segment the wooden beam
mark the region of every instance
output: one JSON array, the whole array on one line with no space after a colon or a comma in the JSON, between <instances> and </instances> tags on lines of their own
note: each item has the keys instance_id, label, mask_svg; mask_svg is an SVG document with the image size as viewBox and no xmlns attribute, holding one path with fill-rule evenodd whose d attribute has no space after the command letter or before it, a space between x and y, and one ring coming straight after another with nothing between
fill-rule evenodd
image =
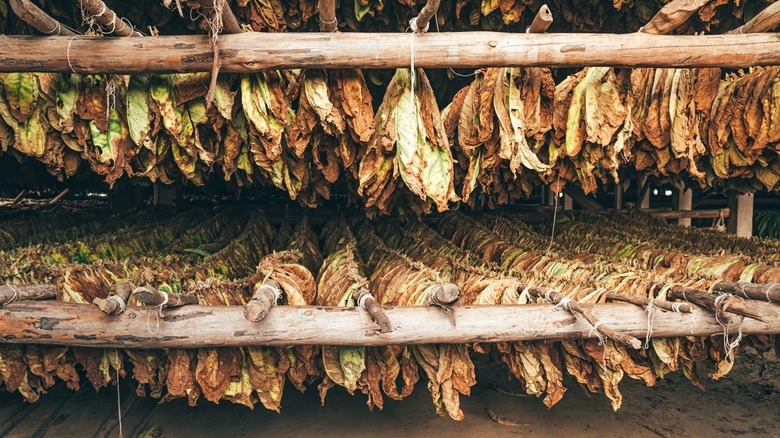
<instances>
[{"instance_id":1,"label":"wooden beam","mask_svg":"<svg viewBox=\"0 0 780 438\"><path fill-rule=\"evenodd\" d=\"M753 231L754 195L750 193L741 194L734 191L729 192L729 204L732 208L729 220L729 231L735 234L739 237L752 237Z\"/></svg>"},{"instance_id":2,"label":"wooden beam","mask_svg":"<svg viewBox=\"0 0 780 438\"><path fill-rule=\"evenodd\" d=\"M585 194L580 187L570 185L563 190L564 194L569 196L578 204L584 208L590 210L602 211L605 210L604 208L597 200L590 196Z\"/></svg>"},{"instance_id":3,"label":"wooden beam","mask_svg":"<svg viewBox=\"0 0 780 438\"><path fill-rule=\"evenodd\" d=\"M415 64L420 68L515 66L566 67L596 66L635 67L720 67L735 68L762 65L780 65L780 35L772 34L674 36L650 35L640 33L623 35L601 34L519 34L485 32L429 33L415 37ZM184 35L142 38L54 37L7 36L0 38L0 72L58 72L132 74L212 71L214 50L207 35ZM408 67L411 55L408 34L388 33L245 33L220 36L219 49L223 72L242 73L281 68L385 68Z\"/></svg>"},{"instance_id":4,"label":"wooden beam","mask_svg":"<svg viewBox=\"0 0 780 438\"><path fill-rule=\"evenodd\" d=\"M663 219L679 219L683 218L694 219L715 219L721 217L728 217L730 213L730 208L722 208L720 209L694 210L674 210L676 211L668 210L646 209L641 210L655 217Z\"/></svg>"},{"instance_id":5,"label":"wooden beam","mask_svg":"<svg viewBox=\"0 0 780 438\"><path fill-rule=\"evenodd\" d=\"M641 187L638 193L637 203L636 207L640 209L646 209L650 208L650 190L652 185L651 180L646 174L639 179L641 183Z\"/></svg>"},{"instance_id":6,"label":"wooden beam","mask_svg":"<svg viewBox=\"0 0 780 438\"><path fill-rule=\"evenodd\" d=\"M13 303L0 309L0 342L22 344L27 343L112 348L196 348L225 346L358 345L372 346L410 344L521 341L545 339L578 339L595 337L592 326L582 319L548 304L456 307L446 314L435 307L386 307L386 312L394 327L393 333L379 334L355 307L275 306L261 323L255 323L245 320L241 306L189 306L166 311L156 334L150 333L146 325L149 309L129 306L126 312L116 317L105 314L92 305L52 302L30 302ZM661 337L690 336L707 336L724 333L724 329L710 313L697 312L696 317L673 312L656 312L652 336ZM592 310L594 316L614 330L636 337L645 337L647 328L646 311L632 304L610 303L606 304L582 304ZM774 315L762 321L746 318L741 325L742 334L775 334L780 332L780 318ZM739 328L737 324L729 328L735 334ZM776 309L780 307L773 304L761 304Z\"/></svg>"}]
</instances>

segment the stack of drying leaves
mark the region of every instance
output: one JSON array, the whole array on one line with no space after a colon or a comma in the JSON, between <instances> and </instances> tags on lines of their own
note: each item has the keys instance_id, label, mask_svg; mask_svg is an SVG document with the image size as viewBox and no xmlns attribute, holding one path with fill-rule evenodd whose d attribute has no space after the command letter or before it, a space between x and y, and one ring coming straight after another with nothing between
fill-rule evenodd
<instances>
[{"instance_id":1,"label":"stack of drying leaves","mask_svg":"<svg viewBox=\"0 0 780 438\"><path fill-rule=\"evenodd\" d=\"M45 226L25 233L30 245L7 244L2 247L2 282L56 283L58 301L88 303L118 292L123 283L197 297L200 305L246 305L254 293L273 279L279 286L278 305L356 306L356 293L365 288L383 305L429 305L432 291L450 283L461 289L463 305L532 305L548 298L560 304L563 296L581 303L603 303L612 294L664 302L680 298L676 288L686 286L706 293L712 285L722 280L777 281L776 240L750 242L668 226L646 216L618 215L607 217L582 214L558 228L555 242L514 219L496 215L449 213L433 228L419 222L332 219L322 230L320 239L306 219L273 227L261 212L238 210L215 215L207 210L195 210L173 217L146 220L143 215L130 215L111 225L94 222L95 234L64 220L60 230ZM428 345L373 347L296 346L149 350L74 348L0 345L0 377L6 388L34 401L59 379L75 389L86 380L96 388L115 384L117 377L134 379L139 394L167 400L185 396L192 405L202 399L263 406L279 411L285 381L302 391L317 385L323 401L333 385L366 395L368 406L382 408L384 398L401 399L409 395L421 377L426 379L437 412L461 420L460 395L468 395L477 378L470 354L488 354L506 364L509 375L517 379L527 393L543 397L547 407L555 404L565 395L564 374L589 393L604 392L617 410L623 400L618 383L627 375L651 385L670 372L681 370L696 386L703 386L695 364L705 363L713 379L725 375L734 363L736 336L655 338L638 350L613 337L602 326L593 328L601 339L521 342L476 345ZM766 352L777 340L768 335L747 336L740 342ZM163 323L151 308L146 328L153 332ZM69 230L78 241L48 241L49 236L67 236ZM598 220L604 231L588 226ZM548 296L550 289L566 295ZM134 294L128 304L139 305Z\"/></svg>"}]
</instances>

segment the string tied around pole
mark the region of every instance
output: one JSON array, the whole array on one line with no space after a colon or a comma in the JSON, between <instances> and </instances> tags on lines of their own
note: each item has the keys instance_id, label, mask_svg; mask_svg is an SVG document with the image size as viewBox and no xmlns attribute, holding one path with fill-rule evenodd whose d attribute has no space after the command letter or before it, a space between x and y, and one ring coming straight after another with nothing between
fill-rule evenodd
<instances>
[{"instance_id":1,"label":"string tied around pole","mask_svg":"<svg viewBox=\"0 0 780 438\"><path fill-rule=\"evenodd\" d=\"M163 307L169 302L169 296L167 292L160 291L158 292L164 296L162 303L158 306L154 306L157 311L153 311L150 309L147 315L147 329L150 334L155 334L159 333L160 321L164 316L162 312ZM156 317L155 320L155 331L151 330L150 321L152 313L154 313Z\"/></svg>"}]
</instances>

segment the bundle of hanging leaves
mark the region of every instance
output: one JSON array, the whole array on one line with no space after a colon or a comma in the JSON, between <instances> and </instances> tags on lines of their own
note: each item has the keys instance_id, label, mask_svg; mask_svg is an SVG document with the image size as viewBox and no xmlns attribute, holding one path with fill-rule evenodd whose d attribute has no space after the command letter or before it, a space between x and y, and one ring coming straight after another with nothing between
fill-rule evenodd
<instances>
[{"instance_id":1,"label":"bundle of hanging leaves","mask_svg":"<svg viewBox=\"0 0 780 438\"><path fill-rule=\"evenodd\" d=\"M173 294L196 294L201 305L245 305L258 287L273 278L281 287L278 305L313 305L356 306L354 292L366 287L382 305L427 305L431 290L449 281L463 290L462 303L476 305L534 304L543 300L528 293L529 286L555 289L583 303L603 303L606 292L646 297L649 284L684 284L704 291L720 279L766 281L776 278L777 268L768 265L764 255L774 240L743 247L730 245L727 238L705 245L705 232L692 233L643 217L616 216L599 220L606 230L584 233L575 226L563 225L553 246L548 237L515 220L499 216L448 214L434 228L417 221L346 219L337 218L326 224L319 238L306 219L274 228L261 212L240 210L215 215L205 209L158 220L143 220L145 215L128 215L116 225L73 226L63 220L60 233L47 226L26 231L27 244L5 246L2 281L37 283L55 282L58 301L87 304L115 293L117 285L128 282ZM137 394L168 400L181 397L193 405L203 398L216 403L222 400L279 411L286 381L301 391L316 386L323 400L334 385L365 394L368 406L382 408L384 398L401 399L409 395L420 378L426 379L437 412L461 420L460 396L468 396L477 378L471 354L489 354L507 365L507 371L527 393L543 397L547 407L556 404L566 392L565 374L588 392L605 392L617 410L623 400L617 385L626 374L651 385L669 373L680 369L697 386L703 385L695 365L701 361L709 367L711 378L720 378L732 368L735 353L721 335L707 338L653 339L647 349L633 350L611 340L512 342L490 345L432 345L369 347L306 346L148 350L47 347L7 345L0 347L0 378L8 391L18 391L31 402L60 379L74 389L87 382L97 388L116 384L117 377L137 381ZM766 352L774 342L767 336L750 336L741 342ZM723 248L720 255L696 253L691 249L717 245ZM643 226L653 230L652 237L630 239L632 233L646 236ZM610 235L635 244L621 248ZM155 330L156 318L150 313L149 330ZM664 300L665 287L653 298ZM650 249L650 244L662 249L664 255ZM141 304L131 295L129 305Z\"/></svg>"}]
</instances>

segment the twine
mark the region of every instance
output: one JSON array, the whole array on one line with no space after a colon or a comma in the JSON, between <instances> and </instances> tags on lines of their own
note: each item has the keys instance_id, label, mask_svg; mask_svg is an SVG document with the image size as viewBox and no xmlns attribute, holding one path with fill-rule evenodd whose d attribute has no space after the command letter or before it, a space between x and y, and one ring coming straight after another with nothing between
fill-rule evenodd
<instances>
[{"instance_id":1,"label":"twine","mask_svg":"<svg viewBox=\"0 0 780 438\"><path fill-rule=\"evenodd\" d=\"M6 284L6 286L10 288L13 292L12 296L8 301L3 304L3 306L7 305L21 298L21 292L17 286L13 284Z\"/></svg>"},{"instance_id":2,"label":"twine","mask_svg":"<svg viewBox=\"0 0 780 438\"><path fill-rule=\"evenodd\" d=\"M258 292L265 289L266 290L270 290L274 295L274 300L271 304L276 307L283 294L283 292L280 288L276 288L267 284L264 284L257 288Z\"/></svg>"},{"instance_id":3,"label":"twine","mask_svg":"<svg viewBox=\"0 0 780 438\"><path fill-rule=\"evenodd\" d=\"M78 74L75 70L71 62L70 52L71 46L72 43L75 38L75 36L71 37L68 43L67 47L66 54L68 65L73 74Z\"/></svg>"},{"instance_id":4,"label":"twine","mask_svg":"<svg viewBox=\"0 0 780 438\"><path fill-rule=\"evenodd\" d=\"M361 315L365 318L367 322L373 322L370 316L366 314L367 309L365 303L368 298L372 298L371 293L365 292L360 295L356 304Z\"/></svg>"},{"instance_id":5,"label":"twine","mask_svg":"<svg viewBox=\"0 0 780 438\"><path fill-rule=\"evenodd\" d=\"M772 303L771 299L770 298L769 293L772 289L778 285L778 283L773 283L766 291L765 293L766 297L768 303Z\"/></svg>"},{"instance_id":6,"label":"twine","mask_svg":"<svg viewBox=\"0 0 780 438\"><path fill-rule=\"evenodd\" d=\"M164 295L164 299L162 303L158 306L153 306L158 309L155 313L156 317L156 324L154 332L150 329L150 321L153 311L150 309L147 315L147 329L150 334L155 334L159 333L160 321L164 316L162 312L163 307L169 302L169 295L165 292L160 291L158 292Z\"/></svg>"},{"instance_id":7,"label":"twine","mask_svg":"<svg viewBox=\"0 0 780 438\"><path fill-rule=\"evenodd\" d=\"M589 337L593 337L595 335L598 339L599 340L598 345L604 345L606 348L604 335L598 330L598 327L602 325L604 323L601 321L597 321L593 324L592 325L588 335ZM606 356L606 352L605 350L605 354Z\"/></svg>"},{"instance_id":8,"label":"twine","mask_svg":"<svg viewBox=\"0 0 780 438\"><path fill-rule=\"evenodd\" d=\"M121 405L120 382L120 375L118 367L115 371L116 371L117 381L116 385L117 389L117 400L118 418L119 438L123 438L123 433L122 414ZM119 358L118 355L118 349L117 352L117 359Z\"/></svg>"},{"instance_id":9,"label":"twine","mask_svg":"<svg viewBox=\"0 0 780 438\"><path fill-rule=\"evenodd\" d=\"M416 35L420 35L428 31L430 27L430 21L426 24L425 28L422 29L418 27L417 20L416 16L415 18L410 19L409 24L410 28Z\"/></svg>"},{"instance_id":10,"label":"twine","mask_svg":"<svg viewBox=\"0 0 780 438\"><path fill-rule=\"evenodd\" d=\"M324 21L321 17L318 17L320 23L324 25L328 26L332 25L337 24L338 21L335 15L332 21ZM338 26L336 25L331 32L335 32L338 30Z\"/></svg>"},{"instance_id":11,"label":"twine","mask_svg":"<svg viewBox=\"0 0 780 438\"><path fill-rule=\"evenodd\" d=\"M127 304L125 300L122 296L118 295L113 295L106 300L108 301L112 301L116 302L118 307L117 308L112 314L117 315L123 313L126 309Z\"/></svg>"},{"instance_id":12,"label":"twine","mask_svg":"<svg viewBox=\"0 0 780 438\"><path fill-rule=\"evenodd\" d=\"M657 308L654 304L654 300L651 298L648 305L645 310L647 314L647 330L644 348L648 350L652 336L654 320L656 315L656 310Z\"/></svg>"},{"instance_id":13,"label":"twine","mask_svg":"<svg viewBox=\"0 0 780 438\"><path fill-rule=\"evenodd\" d=\"M56 36L60 36L62 27L60 22L55 20L54 23L55 23L53 28L49 31L44 33L48 35L53 35L56 30Z\"/></svg>"}]
</instances>

